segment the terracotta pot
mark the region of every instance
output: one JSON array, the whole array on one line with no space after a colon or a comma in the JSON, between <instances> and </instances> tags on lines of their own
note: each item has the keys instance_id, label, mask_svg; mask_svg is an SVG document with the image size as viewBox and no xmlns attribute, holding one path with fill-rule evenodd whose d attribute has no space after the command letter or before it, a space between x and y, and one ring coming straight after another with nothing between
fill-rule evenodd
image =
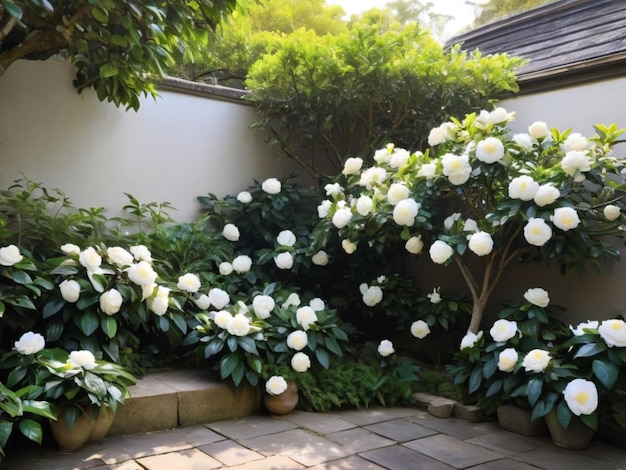
<instances>
[{"instance_id":1,"label":"terracotta pot","mask_svg":"<svg viewBox=\"0 0 626 470\"><path fill-rule=\"evenodd\" d=\"M99 409L99 410L97 419L95 421L88 438L88 442L98 442L104 440L107 434L113 423L115 416L115 411L108 407L103 407Z\"/></svg>"},{"instance_id":2,"label":"terracotta pot","mask_svg":"<svg viewBox=\"0 0 626 470\"><path fill-rule=\"evenodd\" d=\"M77 450L86 442L89 437L92 428L94 424L94 420L91 414L91 410L87 410L82 412L77 420L72 427L68 426L65 419L65 410L61 409L57 420L50 420L52 435L58 446L59 450L68 452Z\"/></svg>"},{"instance_id":3,"label":"terracotta pot","mask_svg":"<svg viewBox=\"0 0 626 470\"><path fill-rule=\"evenodd\" d=\"M268 393L265 393L264 398L264 405L270 414L281 415L286 415L290 413L294 410L298 403L299 398L297 385L293 382L287 382L287 388L281 395L272 395Z\"/></svg>"},{"instance_id":4,"label":"terracotta pot","mask_svg":"<svg viewBox=\"0 0 626 470\"><path fill-rule=\"evenodd\" d=\"M563 427L558 420L556 409L554 409L544 417L548 427L553 443L558 446L566 449L579 450L584 449L588 447L596 431L586 425L577 417L573 416L567 428Z\"/></svg>"},{"instance_id":5,"label":"terracotta pot","mask_svg":"<svg viewBox=\"0 0 626 470\"><path fill-rule=\"evenodd\" d=\"M523 435L528 436L537 436L546 435L548 431L544 418L540 418L533 421L531 419L532 411L528 410L511 403L497 407L497 413L499 424L503 429Z\"/></svg>"}]
</instances>

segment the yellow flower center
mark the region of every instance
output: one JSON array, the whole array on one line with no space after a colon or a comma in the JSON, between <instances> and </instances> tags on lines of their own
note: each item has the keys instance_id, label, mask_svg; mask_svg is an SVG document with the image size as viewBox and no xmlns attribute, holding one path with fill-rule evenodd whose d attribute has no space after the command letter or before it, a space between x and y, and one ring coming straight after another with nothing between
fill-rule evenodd
<instances>
[{"instance_id":1,"label":"yellow flower center","mask_svg":"<svg viewBox=\"0 0 626 470\"><path fill-rule=\"evenodd\" d=\"M591 397L591 395L586 391L581 391L574 396L576 402L577 402L582 405L583 405L587 404Z\"/></svg>"},{"instance_id":2,"label":"yellow flower center","mask_svg":"<svg viewBox=\"0 0 626 470\"><path fill-rule=\"evenodd\" d=\"M623 324L619 322L612 322L611 327L614 330L618 331L622 329L623 328Z\"/></svg>"}]
</instances>

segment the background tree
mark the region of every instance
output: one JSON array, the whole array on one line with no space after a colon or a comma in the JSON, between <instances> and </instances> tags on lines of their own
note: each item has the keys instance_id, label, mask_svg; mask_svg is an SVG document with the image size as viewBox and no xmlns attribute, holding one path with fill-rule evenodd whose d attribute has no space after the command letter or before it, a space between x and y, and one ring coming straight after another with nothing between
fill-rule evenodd
<instances>
[{"instance_id":1,"label":"background tree","mask_svg":"<svg viewBox=\"0 0 626 470\"><path fill-rule=\"evenodd\" d=\"M485 5L480 7L480 12L475 20L474 27L481 26L509 16L511 16L554 1L555 0L508 0L504 1L500 0L489 0Z\"/></svg>"},{"instance_id":2,"label":"background tree","mask_svg":"<svg viewBox=\"0 0 626 470\"><path fill-rule=\"evenodd\" d=\"M197 0L193 2L181 1L147 0L139 2L131 0L8 0L0 3L0 75L18 59L44 60L56 55L64 56L78 68L74 84L79 92L86 88L94 88L99 99L135 109L139 109L139 98L142 94L155 96L154 82L162 77L165 69L174 65L174 54L179 50L187 60L193 60L201 45L206 44L209 30L214 29L226 15L245 5L247 0Z\"/></svg>"}]
</instances>

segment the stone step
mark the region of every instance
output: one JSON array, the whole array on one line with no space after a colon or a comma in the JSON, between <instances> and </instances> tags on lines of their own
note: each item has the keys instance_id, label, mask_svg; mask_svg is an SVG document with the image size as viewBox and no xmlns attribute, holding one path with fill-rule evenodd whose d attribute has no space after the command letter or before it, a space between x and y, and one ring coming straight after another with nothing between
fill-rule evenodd
<instances>
[{"instance_id":1,"label":"stone step","mask_svg":"<svg viewBox=\"0 0 626 470\"><path fill-rule=\"evenodd\" d=\"M255 413L260 409L262 401L262 392L260 388L247 385L236 388L231 383L219 382L209 377L206 371L198 369L183 369L148 374L142 378L138 379L137 384L130 388L131 397L118 407L115 419L108 435L120 435L161 430L246 416Z\"/></svg>"}]
</instances>

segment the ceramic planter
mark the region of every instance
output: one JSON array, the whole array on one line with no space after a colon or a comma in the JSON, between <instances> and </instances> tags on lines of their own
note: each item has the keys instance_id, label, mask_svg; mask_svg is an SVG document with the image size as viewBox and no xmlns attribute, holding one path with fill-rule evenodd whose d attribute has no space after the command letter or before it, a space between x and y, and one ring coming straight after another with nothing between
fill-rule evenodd
<instances>
[{"instance_id":1,"label":"ceramic planter","mask_svg":"<svg viewBox=\"0 0 626 470\"><path fill-rule=\"evenodd\" d=\"M285 415L289 414L294 410L298 403L299 398L297 385L293 382L287 382L287 389L282 394L276 395L272 395L268 393L265 393L264 398L264 405L270 414L279 415Z\"/></svg>"},{"instance_id":2,"label":"ceramic planter","mask_svg":"<svg viewBox=\"0 0 626 470\"><path fill-rule=\"evenodd\" d=\"M528 436L540 436L548 434L548 429L544 419L542 418L531 421L532 411L520 407L514 404L508 403L497 408L497 413L499 424L503 429L523 435Z\"/></svg>"},{"instance_id":3,"label":"ceramic planter","mask_svg":"<svg viewBox=\"0 0 626 470\"><path fill-rule=\"evenodd\" d=\"M94 424L94 420L91 414L91 410L83 411L73 426L69 427L66 422L65 417L65 409L60 410L57 420L50 420L52 435L60 450L67 452L78 450L88 439Z\"/></svg>"},{"instance_id":4,"label":"ceramic planter","mask_svg":"<svg viewBox=\"0 0 626 470\"><path fill-rule=\"evenodd\" d=\"M595 434L596 431L584 424L581 420L574 416L567 428L563 427L558 420L556 409L554 409L544 417L545 418L553 443L558 446L566 449L579 450L587 448Z\"/></svg>"}]
</instances>

